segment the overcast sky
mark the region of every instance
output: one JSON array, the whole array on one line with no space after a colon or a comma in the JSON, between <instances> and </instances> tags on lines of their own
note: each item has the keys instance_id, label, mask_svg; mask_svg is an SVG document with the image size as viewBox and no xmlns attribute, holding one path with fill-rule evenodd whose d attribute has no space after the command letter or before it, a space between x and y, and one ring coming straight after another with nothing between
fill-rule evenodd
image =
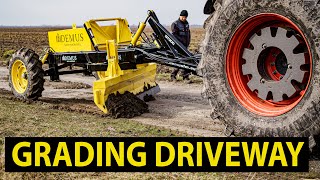
<instances>
[{"instance_id":1,"label":"overcast sky","mask_svg":"<svg viewBox=\"0 0 320 180\"><path fill-rule=\"evenodd\" d=\"M26 26L49 25L70 25L74 23L81 25L87 20L95 18L101 18L118 17L127 18L130 24L138 24L139 21L143 21L147 14L147 10L151 9L155 11L161 23L166 25L171 24L174 20L178 19L181 10L185 9L189 11L189 18L188 20L190 24L195 24L202 25L206 17L203 13L203 8L205 4L206 0L53 0L49 1L43 0L0 0L0 25L11 26L18 25Z\"/></svg>"}]
</instances>

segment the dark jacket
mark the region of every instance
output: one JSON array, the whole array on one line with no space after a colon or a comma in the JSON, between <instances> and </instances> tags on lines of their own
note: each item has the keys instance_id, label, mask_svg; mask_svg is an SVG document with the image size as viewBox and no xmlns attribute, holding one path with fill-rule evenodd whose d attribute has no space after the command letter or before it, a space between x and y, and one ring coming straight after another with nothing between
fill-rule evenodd
<instances>
[{"instance_id":1,"label":"dark jacket","mask_svg":"<svg viewBox=\"0 0 320 180\"><path fill-rule=\"evenodd\" d=\"M191 37L190 29L189 24L186 20L186 22L179 21L181 20L179 18L178 20L172 23L171 27L172 33L184 46L188 47L190 45Z\"/></svg>"}]
</instances>

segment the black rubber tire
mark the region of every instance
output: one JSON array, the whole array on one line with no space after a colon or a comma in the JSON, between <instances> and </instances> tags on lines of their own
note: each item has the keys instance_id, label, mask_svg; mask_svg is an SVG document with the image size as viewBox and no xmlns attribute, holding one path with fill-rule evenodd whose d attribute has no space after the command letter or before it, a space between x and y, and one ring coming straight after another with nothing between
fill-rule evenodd
<instances>
[{"instance_id":1,"label":"black rubber tire","mask_svg":"<svg viewBox=\"0 0 320 180\"><path fill-rule=\"evenodd\" d=\"M32 50L25 48L21 48L23 49L18 50L12 57L9 62L9 85L13 93L16 97L20 99L31 100L36 100L40 97L42 96L42 92L44 89L44 71L42 68L42 64L40 60L39 61L39 56ZM20 93L16 91L13 85L11 74L12 70L12 66L13 64L16 60L20 60L25 64L27 71L28 76L27 81L28 79L28 85L26 90L24 93Z\"/></svg>"},{"instance_id":2,"label":"black rubber tire","mask_svg":"<svg viewBox=\"0 0 320 180\"><path fill-rule=\"evenodd\" d=\"M255 0L223 0L217 0L214 5L216 10L207 20L205 24L206 34L202 47L203 56L198 68L198 73L204 76L204 90L203 94L207 97L212 107L212 119L219 118L227 127L230 133L232 132L237 136L263 136L274 137L299 136L308 137L319 134L320 130L320 70L319 65L320 45L320 5L318 0L305 1L301 0L294 1L288 0L263 0L259 1ZM285 114L275 117L263 117L250 112L242 106L234 96L230 88L225 72L225 56L229 41L238 26L248 18L259 13L276 13L284 16L295 22L304 33L310 46L313 59L313 75L310 86L301 102L292 110Z\"/></svg>"}]
</instances>

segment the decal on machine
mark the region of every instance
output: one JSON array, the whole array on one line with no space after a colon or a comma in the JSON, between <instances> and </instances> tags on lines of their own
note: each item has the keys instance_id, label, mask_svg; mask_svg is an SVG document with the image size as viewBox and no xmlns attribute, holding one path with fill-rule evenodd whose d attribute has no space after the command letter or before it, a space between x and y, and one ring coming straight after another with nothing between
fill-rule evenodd
<instances>
[{"instance_id":1,"label":"decal on machine","mask_svg":"<svg viewBox=\"0 0 320 180\"><path fill-rule=\"evenodd\" d=\"M71 62L75 62L77 60L77 56L62 56L62 61Z\"/></svg>"}]
</instances>

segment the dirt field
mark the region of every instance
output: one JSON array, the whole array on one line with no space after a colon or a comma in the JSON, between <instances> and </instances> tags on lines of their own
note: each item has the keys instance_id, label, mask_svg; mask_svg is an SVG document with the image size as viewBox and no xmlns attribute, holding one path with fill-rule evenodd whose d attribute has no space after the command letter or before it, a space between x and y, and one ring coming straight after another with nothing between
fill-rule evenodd
<instances>
[{"instance_id":1,"label":"dirt field","mask_svg":"<svg viewBox=\"0 0 320 180\"><path fill-rule=\"evenodd\" d=\"M217 120L212 120L209 116L211 110L206 100L201 98L201 84L184 84L181 82L174 83L165 81L158 81L162 91L156 96L156 100L148 103L150 112L136 118L130 119L113 119L103 114L95 106L92 100L92 91L90 85L94 81L93 77L84 77L80 75L70 75L62 76L62 82L52 82L46 81L43 96L39 101L31 103L25 103L15 99L9 89L7 79L8 70L4 67L0 67L0 120L1 129L0 130L0 153L6 136L68 136L72 137L81 136L105 137L136 136L167 136L223 136L224 126ZM7 179L48 179L81 178L98 179L102 178L115 179L186 179L294 179L317 179L320 175L320 162L310 162L310 173L22 173L4 173L3 156L0 162L0 177ZM77 89L82 86L84 89Z\"/></svg>"},{"instance_id":2,"label":"dirt field","mask_svg":"<svg viewBox=\"0 0 320 180\"><path fill-rule=\"evenodd\" d=\"M181 83L174 83L162 80L159 84L162 91L157 96L157 101L151 102L149 104L150 113L145 114L140 117L134 119L144 124L159 125L171 129L176 129L187 132L192 135L211 136L222 136L225 127L217 120L213 121L210 117L210 107L206 100L202 99L201 92L202 86L198 83L189 85ZM97 113L101 113L95 106L92 100L92 92L91 87L94 77L88 77L84 78L80 75L66 75L61 77L63 82L53 82L46 81L42 101L49 102L56 105L82 111L82 108L90 112ZM43 48L48 46L47 39L47 32L53 30L62 29L68 27L53 27L51 28L0 28L0 54L23 47L28 47L35 50L40 55ZM192 39L190 47L193 52L197 49L204 34L203 28L192 28ZM1 81L0 88L9 90L7 79L8 70L4 67L0 67L0 79ZM161 73L170 72L169 68L160 68ZM150 34L152 30L147 28L145 33ZM168 79L160 75L159 79L164 80ZM5 62L8 58L2 56L2 60ZM83 98L87 101L82 101Z\"/></svg>"},{"instance_id":3,"label":"dirt field","mask_svg":"<svg viewBox=\"0 0 320 180\"><path fill-rule=\"evenodd\" d=\"M184 84L180 82L175 83L171 82L161 81L159 83L161 91L156 97L156 101L148 102L150 112L139 117L133 118L133 120L146 124L159 126L174 130L185 132L191 135L202 136L222 136L223 134L224 126L217 120L213 120L209 117L211 109L206 100L201 97L201 84ZM39 100L41 101L53 104L61 108L65 108L77 111L84 111L95 114L103 114L95 105L92 99L93 99L92 88L86 88L80 89L77 87L90 87L95 79L92 77L84 77L81 75L66 75L61 77L62 82L50 82L47 80L45 84L45 90L43 93L43 97ZM7 78L8 70L4 67L0 67L0 89L10 90L8 85Z\"/></svg>"},{"instance_id":4,"label":"dirt field","mask_svg":"<svg viewBox=\"0 0 320 180\"><path fill-rule=\"evenodd\" d=\"M39 108L43 111L36 117L27 116L20 121L28 127L25 131L21 131L22 125L15 120L14 113L6 112L0 115L0 117L7 120L0 123L4 129L0 128L1 140L1 147L3 143L3 137L8 136L172 136L204 136L209 137L224 136L224 125L219 121L210 119L211 108L207 101L201 97L202 86L200 79L194 78L197 83L189 84L185 84L181 81L175 82L169 82L167 73L171 69L161 68L158 76L161 92L155 96L156 100L148 103L150 112L129 120L127 119L113 119L103 114L95 105L93 101L92 84L95 79L91 77L79 75L67 75L61 76L61 82L50 82L47 78L45 84L45 90L41 99L32 105L16 101L10 91L8 84L8 70L3 65L0 69L0 99L3 111L8 111L13 108L16 111L15 107L28 108ZM28 173L23 175L19 174L10 175L3 173L3 167L0 171L0 175L11 179L18 178L31 179L35 177L41 179L46 178L50 179L55 178L100 178L121 179L125 178L134 179L138 178L149 179L156 179L160 178L173 179L210 179L214 178L221 179L285 179L312 179L320 177L320 166L318 162L311 162L311 173L192 173L105 173L83 173L79 174L73 173L54 173L50 174L40 173L36 174ZM28 47L34 49L37 53L41 53L42 48L47 46L47 31L60 28L10 28L0 29L0 58L4 65L7 58L3 54L11 54L7 51L18 49L21 47ZM195 51L198 47L204 32L201 28L192 29L192 35L191 50ZM57 120L58 127L55 123L40 119L49 117L56 115L61 118L71 116L62 121ZM40 111L33 110L35 114ZM27 113L24 109L20 111ZM0 163L0 168L4 165ZM76 128L72 127L77 124Z\"/></svg>"},{"instance_id":5,"label":"dirt field","mask_svg":"<svg viewBox=\"0 0 320 180\"><path fill-rule=\"evenodd\" d=\"M66 29L71 27L40 27L42 28L34 27L22 27L24 28L14 27L8 28L0 27L0 61L5 61L7 57L7 53L11 54L10 51L14 51L23 47L27 47L34 50L40 55L43 53L44 48L48 46L47 37L47 32L50 31ZM189 49L193 52L198 50L200 42L204 35L204 29L198 27L191 29L192 33L192 37ZM152 31L149 27L145 29L146 34L150 35ZM132 31L135 31L136 28L132 28Z\"/></svg>"}]
</instances>

